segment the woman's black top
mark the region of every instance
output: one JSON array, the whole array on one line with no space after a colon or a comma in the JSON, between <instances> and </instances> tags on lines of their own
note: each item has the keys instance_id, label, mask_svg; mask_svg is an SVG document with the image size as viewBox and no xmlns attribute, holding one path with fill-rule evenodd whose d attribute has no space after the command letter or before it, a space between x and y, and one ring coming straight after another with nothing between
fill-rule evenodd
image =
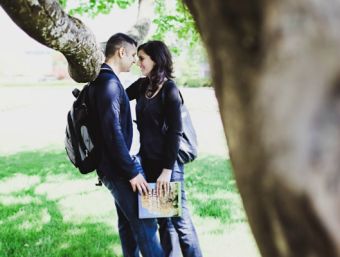
<instances>
[{"instance_id":1,"label":"woman's black top","mask_svg":"<svg viewBox=\"0 0 340 257\"><path fill-rule=\"evenodd\" d=\"M180 138L182 131L181 106L182 102L178 88L172 80L167 80L163 85L161 89L155 97L148 98L144 95L149 82L148 78L140 78L125 90L126 91L130 100L136 99L136 111L137 125L140 135L140 152L142 159L146 158L146 159L158 161L162 161L163 167L172 170L178 154Z\"/></svg>"}]
</instances>

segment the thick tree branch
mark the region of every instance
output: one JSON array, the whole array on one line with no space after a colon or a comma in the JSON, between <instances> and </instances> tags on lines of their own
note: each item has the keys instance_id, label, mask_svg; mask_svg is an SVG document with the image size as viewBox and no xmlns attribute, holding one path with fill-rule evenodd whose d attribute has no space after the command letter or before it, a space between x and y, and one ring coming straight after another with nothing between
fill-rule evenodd
<instances>
[{"instance_id":1,"label":"thick tree branch","mask_svg":"<svg viewBox=\"0 0 340 257\"><path fill-rule=\"evenodd\" d=\"M14 22L30 36L42 44L61 52L66 58L68 62L70 75L76 82L86 82L94 80L99 72L100 65L103 61L103 54L92 32L79 20L66 14L61 8L57 1L53 0L0 0L0 4Z\"/></svg>"}]
</instances>

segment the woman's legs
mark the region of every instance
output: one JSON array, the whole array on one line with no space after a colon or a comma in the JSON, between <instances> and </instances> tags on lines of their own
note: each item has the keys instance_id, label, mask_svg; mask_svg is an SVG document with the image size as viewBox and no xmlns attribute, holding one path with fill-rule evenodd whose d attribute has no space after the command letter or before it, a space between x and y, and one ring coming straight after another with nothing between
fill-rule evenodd
<instances>
[{"instance_id":1,"label":"woman's legs","mask_svg":"<svg viewBox=\"0 0 340 257\"><path fill-rule=\"evenodd\" d=\"M176 232L175 228L172 223L170 218L160 218L158 219L159 231L160 239L163 250L166 257L178 257L182 256L177 232Z\"/></svg>"},{"instance_id":2,"label":"woman's legs","mask_svg":"<svg viewBox=\"0 0 340 257\"><path fill-rule=\"evenodd\" d=\"M166 218L158 219L160 239L162 247L167 257L180 257L179 249L180 249L184 257L200 257L202 256L196 231L190 216L186 201L186 197L184 187L184 165L176 162L171 177L171 181L181 181L182 213L181 217ZM148 182L156 182L156 181L162 170L162 163L155 160L142 160L142 165Z\"/></svg>"},{"instance_id":3,"label":"woman's legs","mask_svg":"<svg viewBox=\"0 0 340 257\"><path fill-rule=\"evenodd\" d=\"M180 245L182 253L184 257L202 257L202 255L197 234L191 218L189 210L187 207L185 192L183 182L182 183L182 213L181 217L174 217L170 219L178 235Z\"/></svg>"}]
</instances>

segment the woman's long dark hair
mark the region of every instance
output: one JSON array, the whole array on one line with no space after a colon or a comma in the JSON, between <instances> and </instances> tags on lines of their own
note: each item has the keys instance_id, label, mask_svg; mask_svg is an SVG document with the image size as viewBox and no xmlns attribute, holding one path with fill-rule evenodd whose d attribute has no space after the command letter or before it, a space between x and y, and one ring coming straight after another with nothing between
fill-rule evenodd
<instances>
[{"instance_id":1,"label":"woman's long dark hair","mask_svg":"<svg viewBox=\"0 0 340 257\"><path fill-rule=\"evenodd\" d=\"M138 47L138 51L143 50L152 60L155 64L149 75L150 84L152 89L156 90L159 84L163 82L165 78L169 79L173 78L173 66L172 57L170 52L167 46L161 41L154 40L156 41L149 41L143 44Z\"/></svg>"}]
</instances>

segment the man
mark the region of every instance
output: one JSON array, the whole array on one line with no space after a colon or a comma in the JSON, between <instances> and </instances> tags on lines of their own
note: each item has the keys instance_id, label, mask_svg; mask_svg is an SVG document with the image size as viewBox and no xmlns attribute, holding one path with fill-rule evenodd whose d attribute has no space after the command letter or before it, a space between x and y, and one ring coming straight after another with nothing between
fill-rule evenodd
<instances>
[{"instance_id":1,"label":"man","mask_svg":"<svg viewBox=\"0 0 340 257\"><path fill-rule=\"evenodd\" d=\"M121 83L117 75L121 72L128 72L136 60L136 43L133 39L126 35L121 33L117 33L108 40L105 51L106 59L96 80L91 83L94 101L91 103L96 107L97 117L97 135L98 145L102 146L100 150L100 159L97 172L103 183L111 192L114 197L118 218L118 227L124 256L135 257L139 256L139 250L144 257L159 257L164 256L157 234L157 223L155 219L138 219L137 194L137 190L141 193L148 191L148 184L141 173L143 168L130 156L129 152L132 142L132 124L129 100Z\"/></svg>"}]
</instances>

